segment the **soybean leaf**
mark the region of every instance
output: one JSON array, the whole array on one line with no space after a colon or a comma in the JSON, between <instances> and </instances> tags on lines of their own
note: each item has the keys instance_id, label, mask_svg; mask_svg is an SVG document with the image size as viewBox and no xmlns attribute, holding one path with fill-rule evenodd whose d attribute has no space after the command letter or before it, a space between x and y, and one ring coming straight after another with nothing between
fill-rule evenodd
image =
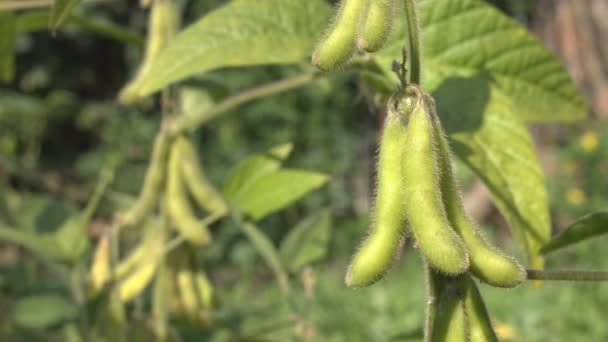
<instances>
[{"instance_id":1,"label":"soybean leaf","mask_svg":"<svg viewBox=\"0 0 608 342\"><path fill-rule=\"evenodd\" d=\"M145 96L177 81L198 73L225 67L246 66L270 64L286 64L299 62L309 55L332 11L330 7L325 1L319 0L295 1L291 0L235 0L205 16L178 34L173 42L162 52L158 58L142 77L140 95Z\"/></svg>"},{"instance_id":2,"label":"soybean leaf","mask_svg":"<svg viewBox=\"0 0 608 342\"><path fill-rule=\"evenodd\" d=\"M50 20L50 26L51 30L55 30L68 18L70 13L73 9L81 0L55 0L51 13Z\"/></svg>"},{"instance_id":3,"label":"soybean leaf","mask_svg":"<svg viewBox=\"0 0 608 342\"><path fill-rule=\"evenodd\" d=\"M237 196L229 197L231 203L247 214L251 216L254 220L258 220L269 214L279 210L294 202L315 189L323 185L328 179L326 175L319 173L300 170L287 170L285 169L263 175L259 177L244 191L240 192Z\"/></svg>"},{"instance_id":4,"label":"soybean leaf","mask_svg":"<svg viewBox=\"0 0 608 342\"><path fill-rule=\"evenodd\" d=\"M51 327L63 322L74 319L78 313L76 305L63 296L58 294L37 294L20 299L16 302L13 314L13 320L18 324L24 327L35 329L42 329Z\"/></svg>"},{"instance_id":5,"label":"soybean leaf","mask_svg":"<svg viewBox=\"0 0 608 342\"><path fill-rule=\"evenodd\" d=\"M271 269L277 279L278 285L285 296L290 293L290 286L288 276L281 261L278 251L272 242L254 223L244 220L240 214L233 209L233 218L239 225L254 247Z\"/></svg>"},{"instance_id":6,"label":"soybean leaf","mask_svg":"<svg viewBox=\"0 0 608 342\"><path fill-rule=\"evenodd\" d=\"M16 22L14 13L11 11L0 11L0 82L8 82L13 79L15 71L15 59L14 55L15 39L15 32Z\"/></svg>"},{"instance_id":7,"label":"soybean leaf","mask_svg":"<svg viewBox=\"0 0 608 342\"><path fill-rule=\"evenodd\" d=\"M38 234L22 230L19 230L1 225L0 226L0 241L5 241L18 244L25 247L34 253L46 258L57 259L61 259L63 255L61 249L57 244L53 234L48 233Z\"/></svg>"},{"instance_id":8,"label":"soybean leaf","mask_svg":"<svg viewBox=\"0 0 608 342\"><path fill-rule=\"evenodd\" d=\"M541 254L547 254L560 249L600 235L608 233L608 211L602 211L586 215L580 218L573 223L564 231L545 244L541 249Z\"/></svg>"},{"instance_id":9,"label":"soybean leaf","mask_svg":"<svg viewBox=\"0 0 608 342\"><path fill-rule=\"evenodd\" d=\"M427 91L432 92L448 77L456 75L469 76L483 72L485 78L494 82L512 99L514 112L517 118L525 122L565 122L583 119L586 115L586 107L583 97L558 59L531 33L525 27L503 14L492 6L481 0L426 0L419 3L424 58L423 83ZM395 27L392 38L386 48L377 55L377 60L388 75L396 82L391 69L391 60L398 57L406 39L404 27ZM467 92L467 89L454 89L459 92Z\"/></svg>"},{"instance_id":10,"label":"soybean leaf","mask_svg":"<svg viewBox=\"0 0 608 342\"><path fill-rule=\"evenodd\" d=\"M331 217L329 209L325 209L308 217L296 225L287 235L283 240L279 248L281 258L289 271L296 272L305 266L326 257L330 237L331 225Z\"/></svg>"},{"instance_id":11,"label":"soybean leaf","mask_svg":"<svg viewBox=\"0 0 608 342\"><path fill-rule=\"evenodd\" d=\"M263 154L256 154L240 162L230 173L224 186L223 191L224 195L229 198L237 197L241 194L247 192L249 187L260 177L278 170L283 162L290 154L293 148L293 143L286 143L272 148Z\"/></svg>"},{"instance_id":12,"label":"soybean leaf","mask_svg":"<svg viewBox=\"0 0 608 342\"><path fill-rule=\"evenodd\" d=\"M451 139L451 145L456 155L461 159L482 179L489 190L494 202L509 224L516 240L525 250L532 265L542 269L543 259L538 252L550 236L550 220L544 174L537 158L532 140L524 124L514 117L511 102L499 89L481 78L472 78L451 78L442 83L433 94L437 102L437 109L446 130ZM469 91L467 96L456 90L465 88Z\"/></svg>"}]
</instances>

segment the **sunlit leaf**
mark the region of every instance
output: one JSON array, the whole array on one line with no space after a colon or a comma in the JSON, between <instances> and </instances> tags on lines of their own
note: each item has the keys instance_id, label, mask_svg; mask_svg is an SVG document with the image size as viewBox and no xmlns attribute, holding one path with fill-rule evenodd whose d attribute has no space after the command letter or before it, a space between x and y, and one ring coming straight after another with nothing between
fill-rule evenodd
<instances>
[{"instance_id":1,"label":"sunlit leaf","mask_svg":"<svg viewBox=\"0 0 608 342\"><path fill-rule=\"evenodd\" d=\"M303 60L310 55L313 47L325 26L332 11L330 6L323 0L294 1L290 0L235 0L205 16L179 33L173 42L165 49L143 77L140 95L145 96L175 82L195 74L226 67L295 63Z\"/></svg>"},{"instance_id":2,"label":"sunlit leaf","mask_svg":"<svg viewBox=\"0 0 608 342\"><path fill-rule=\"evenodd\" d=\"M449 77L479 75L497 84L502 91L512 99L514 116L525 122L542 122L573 121L583 119L586 115L586 106L582 95L573 82L561 62L527 29L486 2L479 0L420 0L419 9L421 21L423 49L423 85L427 91L432 92ZM394 33L387 47L378 54L378 61L389 76L396 82L391 67L391 61L401 57L400 49L406 44L405 31L404 27L395 27ZM469 92L473 90L463 88L454 90L460 92Z\"/></svg>"},{"instance_id":3,"label":"sunlit leaf","mask_svg":"<svg viewBox=\"0 0 608 342\"><path fill-rule=\"evenodd\" d=\"M545 244L541 249L542 254L547 254L552 252L595 237L608 233L608 212L604 211L587 214L580 218L573 223L564 231Z\"/></svg>"},{"instance_id":4,"label":"sunlit leaf","mask_svg":"<svg viewBox=\"0 0 608 342\"><path fill-rule=\"evenodd\" d=\"M284 169L258 177L245 191L240 191L238 195L228 198L232 203L241 210L251 216L254 220L258 220L269 214L279 210L291 204L310 192L318 188L327 182L328 178L325 174L300 170L288 170Z\"/></svg>"},{"instance_id":5,"label":"sunlit leaf","mask_svg":"<svg viewBox=\"0 0 608 342\"><path fill-rule=\"evenodd\" d=\"M287 143L271 148L267 153L253 155L238 163L228 176L223 189L223 192L226 197L237 197L241 194L247 192L249 187L260 177L278 170L283 162L290 154L293 148L292 143Z\"/></svg>"},{"instance_id":6,"label":"sunlit leaf","mask_svg":"<svg viewBox=\"0 0 608 342\"><path fill-rule=\"evenodd\" d=\"M540 248L550 237L550 220L547 195L544 175L535 152L533 141L525 126L514 116L510 99L499 89L482 78L461 78L455 77L448 79L438 87L433 95L437 102L437 108L443 124L452 141L451 145L456 155L460 158L483 180L490 192L492 199L509 224L516 240L527 253L532 265L537 268L542 268L543 260L539 253ZM469 93L461 93L458 89L470 89Z\"/></svg>"}]
</instances>

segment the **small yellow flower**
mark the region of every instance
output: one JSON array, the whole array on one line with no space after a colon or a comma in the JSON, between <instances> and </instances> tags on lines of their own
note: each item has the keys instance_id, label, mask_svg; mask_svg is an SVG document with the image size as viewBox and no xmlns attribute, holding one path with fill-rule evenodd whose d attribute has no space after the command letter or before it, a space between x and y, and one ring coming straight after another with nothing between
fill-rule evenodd
<instances>
[{"instance_id":1,"label":"small yellow flower","mask_svg":"<svg viewBox=\"0 0 608 342\"><path fill-rule=\"evenodd\" d=\"M572 187L567 191L566 198L568 202L569 203L575 205L579 205L583 203L586 199L586 195L585 194L580 188L576 187Z\"/></svg>"},{"instance_id":2,"label":"small yellow flower","mask_svg":"<svg viewBox=\"0 0 608 342\"><path fill-rule=\"evenodd\" d=\"M517 338L517 333L516 329L512 326L502 322L495 320L493 320L493 326L497 336L500 340L511 340Z\"/></svg>"},{"instance_id":3,"label":"small yellow flower","mask_svg":"<svg viewBox=\"0 0 608 342\"><path fill-rule=\"evenodd\" d=\"M594 151L597 147L599 143L599 141L597 135L593 132L589 131L587 132L586 132L580 137L579 142L581 146L584 150L589 152Z\"/></svg>"}]
</instances>

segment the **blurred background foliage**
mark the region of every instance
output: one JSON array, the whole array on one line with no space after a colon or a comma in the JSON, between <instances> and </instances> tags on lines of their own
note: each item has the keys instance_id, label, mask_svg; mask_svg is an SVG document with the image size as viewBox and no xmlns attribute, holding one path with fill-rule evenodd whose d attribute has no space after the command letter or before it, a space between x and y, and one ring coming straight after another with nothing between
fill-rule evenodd
<instances>
[{"instance_id":1,"label":"blurred background foliage","mask_svg":"<svg viewBox=\"0 0 608 342\"><path fill-rule=\"evenodd\" d=\"M368 209L372 195L376 136L382 117L370 90L350 74L338 74L302 89L248 104L198 130L195 135L206 171L214 184L220 186L231 167L247 156L286 142L293 142L294 150L286 166L320 171L331 176L331 183L285 210L266 218L258 225L277 243L307 214L328 206L332 211L331 239L324 260L295 274L297 293L294 300L306 317L302 322L294 321L268 271L233 223L223 221L215 230L217 244L204 253L208 273L226 306L235 310L218 317L219 327L209 332L200 327L177 323L182 341L220 340L281 341L295 328L312 341L395 341L420 339L424 310L424 289L419 257L406 250L388 279L371 288L357 291L344 288L343 278L346 262L368 228ZM92 242L101 236L114 210L133 200L139 190L155 132L159 126L158 99L152 99L136 107L123 107L115 103L115 96L139 63L141 49L99 35L70 23L54 35L45 30L17 34L17 67L15 81L0 86L0 216L7 223L39 234L56 226L66 217L84 207L102 171L108 164L116 168L115 177L87 231ZM13 243L0 243L0 341L77 341L78 329L87 324L80 316L93 314L80 311L78 290L64 269L48 263ZM546 282L536 289L529 282L508 292L481 286L499 335L506 341L607 341L608 285ZM583 214L608 207L608 124L601 119L607 113L595 111L587 123L531 127L547 177L555 233ZM293 67L281 66L214 71L189 82L184 94L198 110L236 90L293 74ZM513 249L507 227L485 193L471 173L461 166L458 171L468 191L467 202L474 211L494 241L521 258L522 252ZM137 1L110 1L102 3L85 3L75 11L81 16L112 22L143 34L147 20ZM549 256L548 267L608 269L608 262L602 247L606 240L600 239ZM540 2L524 0L491 0L493 4L521 22L533 26ZM134 340L146 340L144 317L150 302L145 297L129 307L129 324ZM219 0L187 1L184 23L191 22L224 2ZM90 260L93 251L89 248L83 258ZM83 277L86 270L81 268L75 277Z\"/></svg>"}]
</instances>

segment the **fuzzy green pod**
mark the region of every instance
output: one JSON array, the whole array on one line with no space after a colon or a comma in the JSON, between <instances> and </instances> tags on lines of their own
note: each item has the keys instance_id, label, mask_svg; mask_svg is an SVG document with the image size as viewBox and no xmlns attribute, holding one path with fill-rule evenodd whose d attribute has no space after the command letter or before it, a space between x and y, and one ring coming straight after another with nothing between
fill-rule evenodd
<instances>
[{"instance_id":1,"label":"fuzzy green pod","mask_svg":"<svg viewBox=\"0 0 608 342\"><path fill-rule=\"evenodd\" d=\"M402 150L405 143L406 129L405 121L407 117L398 112L395 106L396 103L413 103L413 98L403 98L403 94L397 94L388 101L388 108L379 149L379 155L377 171L377 193L374 211L374 223L370 230L370 234L354 257L348 270L345 281L348 287L360 287L369 286L383 277L390 267L403 238L405 226L405 217L402 211L403 191L401 170L402 164ZM403 104L401 110L407 110Z\"/></svg>"},{"instance_id":2,"label":"fuzzy green pod","mask_svg":"<svg viewBox=\"0 0 608 342\"><path fill-rule=\"evenodd\" d=\"M227 210L227 206L222 197L208 180L201 166L200 161L197 155L195 147L191 140L183 136L177 138L176 143L180 145L182 155L181 170L185 183L193 198L201 208L211 213L215 213L219 215L225 214Z\"/></svg>"},{"instance_id":3,"label":"fuzzy green pod","mask_svg":"<svg viewBox=\"0 0 608 342\"><path fill-rule=\"evenodd\" d=\"M465 291L465 312L469 318L470 334L470 342L498 342L498 339L492 325L484 302L474 281L469 275L463 278L463 283Z\"/></svg>"},{"instance_id":4,"label":"fuzzy green pod","mask_svg":"<svg viewBox=\"0 0 608 342\"><path fill-rule=\"evenodd\" d=\"M439 182L439 170L437 161L433 130L433 119L424 99L424 92L417 85L411 85L406 88L406 92L416 97L414 108L409 115L409 121L406 131L406 138L403 149L403 162L402 173L404 189L404 198L403 207L409 225L415 236L419 248L429 265L434 269L444 274L453 275L465 272L469 266L468 253L461 239L450 226L444 211Z\"/></svg>"},{"instance_id":5,"label":"fuzzy green pod","mask_svg":"<svg viewBox=\"0 0 608 342\"><path fill-rule=\"evenodd\" d=\"M459 234L468 249L470 262L470 271L481 280L491 285L499 287L514 287L526 279L525 269L513 257L505 255L484 238L476 224L471 221L464 209L461 197L452 167L451 149L436 112L433 99L427 95L427 105L432 111L434 135L437 148L438 161L441 171L441 189L445 210L449 221L454 230Z\"/></svg>"},{"instance_id":6,"label":"fuzzy green pod","mask_svg":"<svg viewBox=\"0 0 608 342\"><path fill-rule=\"evenodd\" d=\"M169 138L166 133L162 132L156 136L154 144L149 166L144 181L141 192L136 203L125 213L120 215L121 222L126 225L138 225L152 210L157 201L165 179L166 164L169 150Z\"/></svg>"},{"instance_id":7,"label":"fuzzy green pod","mask_svg":"<svg viewBox=\"0 0 608 342\"><path fill-rule=\"evenodd\" d=\"M374 52L380 50L384 45L391 31L394 19L395 5L395 0L369 0L367 15L363 23L357 43L358 49L369 52Z\"/></svg>"},{"instance_id":8,"label":"fuzzy green pod","mask_svg":"<svg viewBox=\"0 0 608 342\"><path fill-rule=\"evenodd\" d=\"M179 8L174 0L154 0L150 12L148 23L148 32L143 60L135 78L128 83L121 91L119 95L119 102L125 104L130 104L135 102L140 99L139 89L144 75L149 71L160 53L176 35L179 27L180 19Z\"/></svg>"},{"instance_id":9,"label":"fuzzy green pod","mask_svg":"<svg viewBox=\"0 0 608 342\"><path fill-rule=\"evenodd\" d=\"M447 280L448 283L441 294L438 298L437 309L436 315L433 323L430 341L435 342L466 342L470 341L470 320L465 309L466 308L465 293L464 289L462 285L463 279L458 278Z\"/></svg>"},{"instance_id":10,"label":"fuzzy green pod","mask_svg":"<svg viewBox=\"0 0 608 342\"><path fill-rule=\"evenodd\" d=\"M187 192L184 186L181 171L182 156L180 144L173 143L169 160L166 199L166 206L168 215L174 225L181 234L192 243L196 245L205 245L211 242L211 235L206 225L202 222L198 220L189 201Z\"/></svg>"},{"instance_id":11,"label":"fuzzy green pod","mask_svg":"<svg viewBox=\"0 0 608 342\"><path fill-rule=\"evenodd\" d=\"M320 69L325 71L335 69L348 62L354 53L357 38L366 7L366 0L342 0L333 23L318 44L312 56L312 63Z\"/></svg>"}]
</instances>

